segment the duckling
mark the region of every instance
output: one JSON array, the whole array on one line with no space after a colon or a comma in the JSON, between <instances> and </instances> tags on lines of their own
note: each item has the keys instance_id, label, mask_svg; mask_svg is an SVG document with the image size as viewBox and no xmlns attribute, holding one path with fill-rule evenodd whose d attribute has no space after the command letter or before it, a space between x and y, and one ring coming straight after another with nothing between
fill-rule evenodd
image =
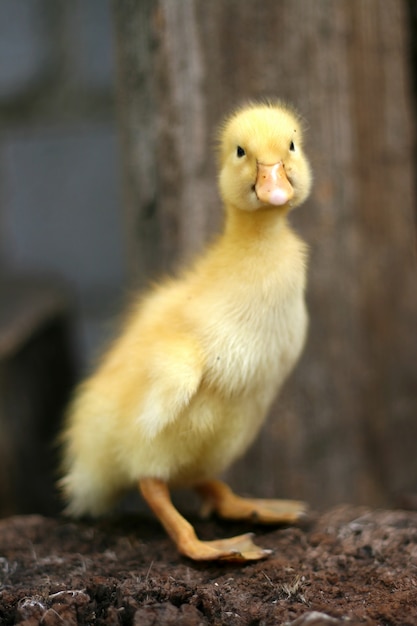
<instances>
[{"instance_id":1,"label":"duckling","mask_svg":"<svg viewBox=\"0 0 417 626\"><path fill-rule=\"evenodd\" d=\"M246 451L259 432L273 400L298 359L304 345L308 320L304 298L306 278L306 245L291 229L286 218L290 210L307 199L311 184L310 168L303 151L303 130L297 113L281 102L251 104L237 110L224 122L219 135L219 185L225 211L224 230L180 276L161 282L136 301L127 316L122 331L105 354L95 372L77 390L62 434L64 471L61 483L69 515L99 515L108 510L125 490L136 486L181 553L194 560L250 561L264 558L271 552L255 545L251 533L213 541L200 541L192 525L174 508L169 491L177 487L194 488L203 500L203 508L227 519L254 521L267 524L296 522L307 510L303 502L239 498L218 476Z\"/></svg>"}]
</instances>

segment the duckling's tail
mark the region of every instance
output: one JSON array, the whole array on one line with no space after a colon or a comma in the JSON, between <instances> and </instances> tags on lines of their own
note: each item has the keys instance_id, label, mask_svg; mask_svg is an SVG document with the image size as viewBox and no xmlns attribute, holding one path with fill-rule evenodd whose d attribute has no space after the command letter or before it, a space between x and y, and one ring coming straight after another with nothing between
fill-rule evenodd
<instances>
[{"instance_id":1,"label":"duckling's tail","mask_svg":"<svg viewBox=\"0 0 417 626\"><path fill-rule=\"evenodd\" d=\"M103 515L111 509L119 498L120 494L114 487L114 485L107 485L101 480L94 480L91 474L78 467L72 469L58 482L58 486L62 494L66 506L64 510L64 514L78 518L86 515L95 517Z\"/></svg>"}]
</instances>

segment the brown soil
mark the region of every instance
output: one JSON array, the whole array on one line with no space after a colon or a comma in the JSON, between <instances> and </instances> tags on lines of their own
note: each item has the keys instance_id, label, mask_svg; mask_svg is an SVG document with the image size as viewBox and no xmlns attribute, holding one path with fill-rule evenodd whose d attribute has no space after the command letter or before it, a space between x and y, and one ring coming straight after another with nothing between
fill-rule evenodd
<instances>
[{"instance_id":1,"label":"brown soil","mask_svg":"<svg viewBox=\"0 0 417 626\"><path fill-rule=\"evenodd\" d=\"M400 511L371 511L363 508L339 507L319 516L305 528L256 529L258 543L275 551L267 560L242 566L230 564L196 564L180 556L154 519L129 515L105 521L74 523L64 519L51 519L34 516L10 518L0 521L0 624L59 626L65 624L157 626L161 625L196 626L212 624L230 626L306 625L310 626L360 624L385 626L417 624L417 513ZM246 526L213 521L195 521L196 528L202 538L215 538L245 532Z\"/></svg>"}]
</instances>

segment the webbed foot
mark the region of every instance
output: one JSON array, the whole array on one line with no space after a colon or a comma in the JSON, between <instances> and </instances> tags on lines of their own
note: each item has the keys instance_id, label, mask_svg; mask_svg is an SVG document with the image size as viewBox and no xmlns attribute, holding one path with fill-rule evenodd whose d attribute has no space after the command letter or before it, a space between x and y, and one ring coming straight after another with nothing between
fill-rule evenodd
<instances>
[{"instance_id":1,"label":"webbed foot","mask_svg":"<svg viewBox=\"0 0 417 626\"><path fill-rule=\"evenodd\" d=\"M220 481L212 480L201 484L196 489L204 501L202 512L207 515L213 511L223 518L231 520L246 520L263 524L271 524L294 523L299 521L305 517L307 512L307 506L304 502L292 500L243 498L235 494L227 485Z\"/></svg>"},{"instance_id":2,"label":"webbed foot","mask_svg":"<svg viewBox=\"0 0 417 626\"><path fill-rule=\"evenodd\" d=\"M218 560L232 562L243 562L260 560L268 557L271 552L256 545L252 540L253 534L249 533L225 539L206 541L202 541L196 538L186 540L177 544L179 551L184 555L194 560L204 561L207 560Z\"/></svg>"}]
</instances>

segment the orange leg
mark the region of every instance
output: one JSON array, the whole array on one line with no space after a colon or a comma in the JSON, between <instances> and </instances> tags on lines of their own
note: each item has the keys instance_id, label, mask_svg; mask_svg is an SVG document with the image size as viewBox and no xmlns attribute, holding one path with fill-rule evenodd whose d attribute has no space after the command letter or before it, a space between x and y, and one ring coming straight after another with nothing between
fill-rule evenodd
<instances>
[{"instance_id":1,"label":"orange leg","mask_svg":"<svg viewBox=\"0 0 417 626\"><path fill-rule=\"evenodd\" d=\"M206 541L200 541L197 537L193 527L177 510L172 503L167 485L159 479L146 478L139 481L139 488L144 498L176 545L180 553L194 560L223 560L239 562L259 560L267 557L270 552L255 545L252 541L250 533L222 540Z\"/></svg>"},{"instance_id":2,"label":"orange leg","mask_svg":"<svg viewBox=\"0 0 417 626\"><path fill-rule=\"evenodd\" d=\"M210 480L199 485L195 488L203 500L203 513L209 514L214 510L220 517L233 520L249 520L258 523L268 524L285 523L292 523L298 521L304 517L307 509L306 504L300 501L286 500L253 499L243 498L237 495L223 482L216 480Z\"/></svg>"}]
</instances>

